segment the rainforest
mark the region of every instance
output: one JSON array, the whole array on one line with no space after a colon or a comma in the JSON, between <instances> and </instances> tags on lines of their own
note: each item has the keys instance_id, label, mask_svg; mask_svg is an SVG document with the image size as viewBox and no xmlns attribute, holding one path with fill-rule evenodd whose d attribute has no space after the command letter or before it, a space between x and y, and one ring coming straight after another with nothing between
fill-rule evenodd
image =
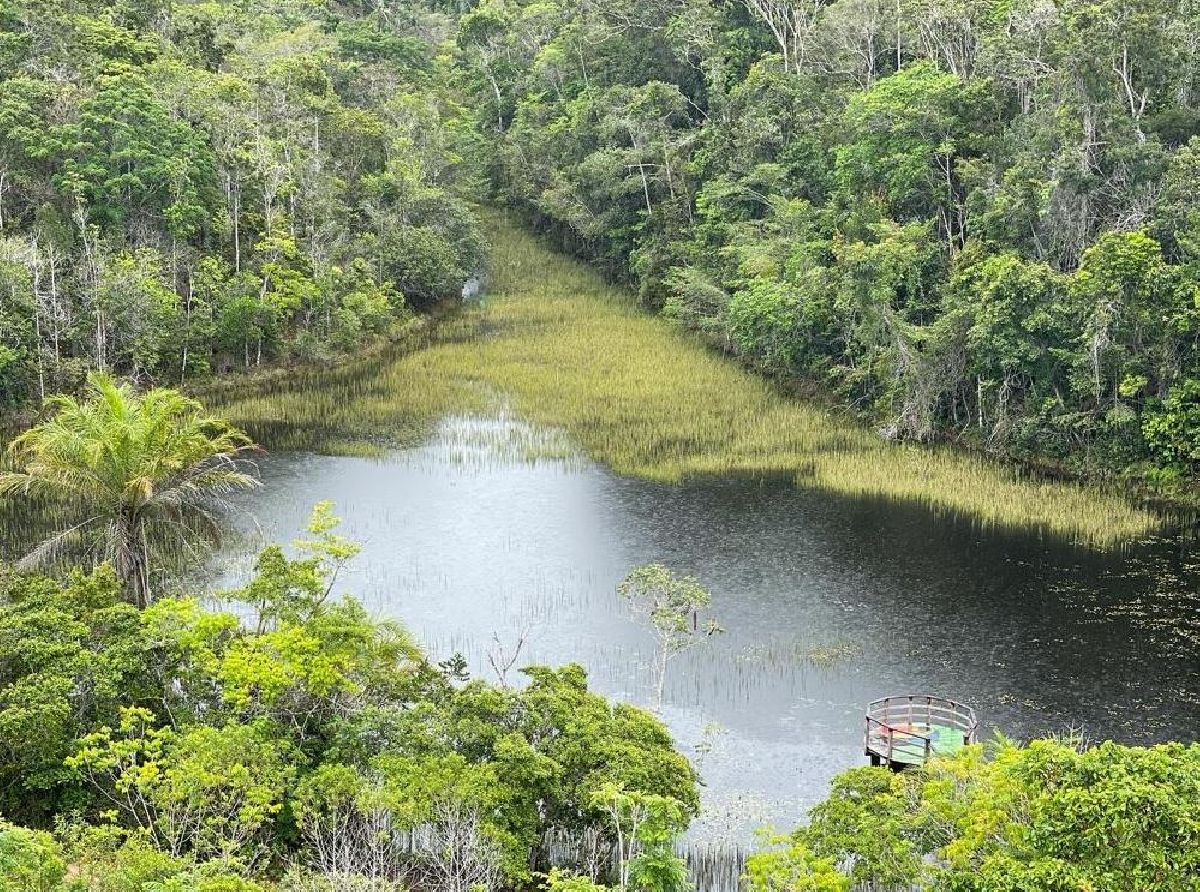
<instances>
[{"instance_id":1,"label":"rainforest","mask_svg":"<svg viewBox=\"0 0 1200 892\"><path fill-rule=\"evenodd\" d=\"M1200 436L1200 4L1143 0L0 0L0 892L1178 892L1200 888L1200 557L1195 544Z\"/></svg>"}]
</instances>

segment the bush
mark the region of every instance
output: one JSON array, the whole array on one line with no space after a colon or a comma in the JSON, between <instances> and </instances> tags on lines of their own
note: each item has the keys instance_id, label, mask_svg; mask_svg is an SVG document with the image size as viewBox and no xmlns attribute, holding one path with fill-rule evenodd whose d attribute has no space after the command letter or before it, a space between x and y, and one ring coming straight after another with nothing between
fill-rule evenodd
<instances>
[{"instance_id":1,"label":"bush","mask_svg":"<svg viewBox=\"0 0 1200 892\"><path fill-rule=\"evenodd\" d=\"M66 874L66 865L61 847L48 833L27 829L0 822L0 892L50 892L57 889Z\"/></svg>"},{"instance_id":2,"label":"bush","mask_svg":"<svg viewBox=\"0 0 1200 892\"><path fill-rule=\"evenodd\" d=\"M925 769L896 775L879 768L856 768L836 778L831 796L813 810L811 825L797 830L784 848L752 857L748 868L753 892L845 889L844 881L893 887L964 892L1039 892L1126 888L1144 892L1175 892L1196 887L1200 861L1200 745L1124 746L1110 742L1083 751L1068 741L1047 739L1020 746L1001 739L988 759L982 746L970 747L952 757L931 762ZM846 866L840 881L833 865Z\"/></svg>"}]
</instances>

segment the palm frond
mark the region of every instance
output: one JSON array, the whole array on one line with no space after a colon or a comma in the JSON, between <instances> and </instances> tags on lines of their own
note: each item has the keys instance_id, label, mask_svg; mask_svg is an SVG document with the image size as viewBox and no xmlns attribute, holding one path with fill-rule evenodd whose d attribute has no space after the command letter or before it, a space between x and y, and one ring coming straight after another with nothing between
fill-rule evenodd
<instances>
[{"instance_id":1,"label":"palm frond","mask_svg":"<svg viewBox=\"0 0 1200 892\"><path fill-rule=\"evenodd\" d=\"M40 569L56 565L70 556L85 550L88 529L101 518L94 516L72 527L57 532L40 543L15 563L18 568L24 570Z\"/></svg>"}]
</instances>

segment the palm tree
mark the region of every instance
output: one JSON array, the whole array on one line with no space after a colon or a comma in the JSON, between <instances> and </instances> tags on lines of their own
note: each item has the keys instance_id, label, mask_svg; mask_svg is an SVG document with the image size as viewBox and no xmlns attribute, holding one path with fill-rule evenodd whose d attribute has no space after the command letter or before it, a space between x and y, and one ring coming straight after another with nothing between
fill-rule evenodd
<instances>
[{"instance_id":1,"label":"palm tree","mask_svg":"<svg viewBox=\"0 0 1200 892\"><path fill-rule=\"evenodd\" d=\"M131 601L143 608L151 602L151 560L190 552L199 544L220 541L219 512L227 506L227 495L259 484L243 467L247 452L256 448L246 434L221 419L208 414L198 402L170 389L156 389L140 394L102 374L89 377L89 396L84 401L61 395L48 400L53 415L8 444L9 469L0 473L0 496L22 495L45 500L71 522L48 537L18 563L26 569L53 564L73 555L94 563L110 560Z\"/></svg>"}]
</instances>

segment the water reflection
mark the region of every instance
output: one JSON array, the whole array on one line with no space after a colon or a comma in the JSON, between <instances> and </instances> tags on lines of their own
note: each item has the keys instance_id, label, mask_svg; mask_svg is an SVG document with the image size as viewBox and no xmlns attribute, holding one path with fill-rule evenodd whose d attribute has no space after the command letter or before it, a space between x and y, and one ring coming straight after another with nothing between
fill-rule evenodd
<instances>
[{"instance_id":1,"label":"water reflection","mask_svg":"<svg viewBox=\"0 0 1200 892\"><path fill-rule=\"evenodd\" d=\"M1030 536L987 533L910 506L841 499L779 483L713 479L674 487L618 477L578 459L526 461L557 438L503 419L452 418L425 447L373 459L276 454L262 464L266 487L246 502L262 526L255 539L286 542L300 530L314 501L335 499L348 535L364 544L364 552L345 584L376 613L404 621L437 659L461 651L476 673L489 674L488 651L526 638L521 663L580 661L606 694L643 703L649 698L651 637L624 611L613 588L636 565L656 560L698 576L713 592L715 612L728 632L672 663L663 714L680 742L699 762L707 784L704 836L741 838L747 826L771 821L790 826L823 794L833 773L862 762L862 708L873 697L901 692L934 692L971 702L989 727L1020 737L1071 729L1130 742L1196 738L1200 707L1198 563L1188 549L1172 542L1146 543L1121 554L1099 554ZM245 576L256 542L248 541L224 556L226 583Z\"/></svg>"}]
</instances>

